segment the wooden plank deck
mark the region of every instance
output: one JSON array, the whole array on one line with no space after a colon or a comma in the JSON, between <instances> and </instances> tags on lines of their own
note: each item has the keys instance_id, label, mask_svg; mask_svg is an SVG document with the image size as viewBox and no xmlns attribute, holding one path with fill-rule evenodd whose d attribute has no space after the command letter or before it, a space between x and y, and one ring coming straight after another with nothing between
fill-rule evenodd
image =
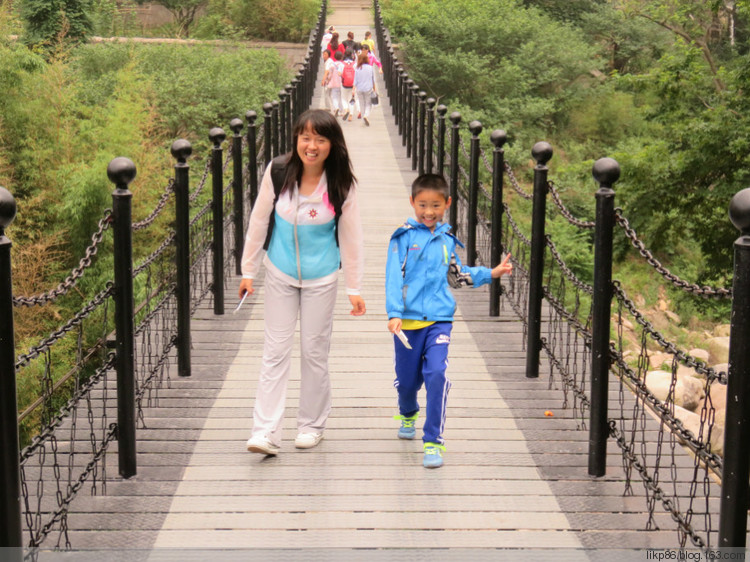
<instances>
[{"instance_id":1,"label":"wooden plank deck","mask_svg":"<svg viewBox=\"0 0 750 562\"><path fill-rule=\"evenodd\" d=\"M144 412L147 429L138 430L138 475L128 480L110 479L105 496L78 495L71 506L67 529L73 549L126 550L152 560L178 549L180 559L200 559L210 549L215 560L217 550L249 549L256 559L310 559L311 555L330 560L373 557L379 553L389 560L413 560L420 549L431 549L430 559L497 559L496 549L520 549L513 556L542 549L567 549L572 559L585 548L673 548L679 545L671 518L657 509L656 521L663 531L645 531L647 506L639 483L633 484L636 495L625 497L620 455L611 442L608 476L596 479L587 476L587 432L578 430L571 411L561 409L562 392L549 388L544 366L539 380L526 379L522 327L508 307L499 318L487 317L487 288L458 292L459 310L453 332L449 373L452 383L446 429L446 464L436 471L422 468L422 442L398 440L391 339L384 310L384 265L389 234L412 213L406 189L415 175L395 132L385 97L373 113L370 128L357 120L342 124L358 179L366 246L365 317L352 318L342 288L337 302L331 353L333 408L324 440L313 450L296 450L293 445L299 370L295 364L288 392L283 448L276 458L246 452L263 338L262 282L255 298L236 315L231 315L238 278L228 282L227 315L214 316L209 302L204 303L193 320L193 376L182 379L172 373L170 387L159 390L159 399ZM336 22L341 32L352 30L359 39L367 27ZM116 444L107 455L110 474L117 472ZM312 105L323 107L319 92Z\"/></svg>"}]
</instances>

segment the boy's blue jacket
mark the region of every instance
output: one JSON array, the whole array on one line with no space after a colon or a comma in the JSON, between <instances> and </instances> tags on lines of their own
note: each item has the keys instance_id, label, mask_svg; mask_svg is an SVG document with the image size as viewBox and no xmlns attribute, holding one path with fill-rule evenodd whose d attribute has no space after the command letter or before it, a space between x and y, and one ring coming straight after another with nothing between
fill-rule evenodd
<instances>
[{"instance_id":1,"label":"boy's blue jacket","mask_svg":"<svg viewBox=\"0 0 750 562\"><path fill-rule=\"evenodd\" d=\"M463 273L471 274L475 287L491 282L491 270L485 267L469 267L461 265L459 257L455 253L456 246L463 248L462 244L450 231L450 225L438 222L433 233L424 225L411 218L392 234L389 246L386 269L386 307L388 318L397 318L427 321L452 321L457 306L447 280L447 275L451 257L454 256Z\"/></svg>"}]
</instances>

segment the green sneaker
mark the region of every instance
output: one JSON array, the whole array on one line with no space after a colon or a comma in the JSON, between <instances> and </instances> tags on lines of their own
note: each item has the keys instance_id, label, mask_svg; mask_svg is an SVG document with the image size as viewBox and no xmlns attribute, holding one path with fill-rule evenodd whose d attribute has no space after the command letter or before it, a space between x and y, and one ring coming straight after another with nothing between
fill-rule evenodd
<instances>
[{"instance_id":1,"label":"green sneaker","mask_svg":"<svg viewBox=\"0 0 750 562\"><path fill-rule=\"evenodd\" d=\"M412 416L407 417L402 415L398 415L394 416L394 419L401 420L401 426L398 432L398 438L403 439L414 439L416 434L415 424L418 418L418 412Z\"/></svg>"},{"instance_id":2,"label":"green sneaker","mask_svg":"<svg viewBox=\"0 0 750 562\"><path fill-rule=\"evenodd\" d=\"M442 466L443 462L442 454L445 450L445 446L436 443L426 442L424 445L424 451L423 466L426 468L437 468Z\"/></svg>"}]
</instances>

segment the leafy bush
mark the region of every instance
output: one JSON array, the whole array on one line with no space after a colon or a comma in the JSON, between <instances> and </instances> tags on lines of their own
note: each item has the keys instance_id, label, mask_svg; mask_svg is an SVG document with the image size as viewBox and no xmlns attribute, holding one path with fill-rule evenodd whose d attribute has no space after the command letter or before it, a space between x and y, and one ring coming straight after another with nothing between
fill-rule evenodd
<instances>
[{"instance_id":1,"label":"leafy bush","mask_svg":"<svg viewBox=\"0 0 750 562\"><path fill-rule=\"evenodd\" d=\"M315 24L320 5L319 0L226 0L226 7L227 13L234 26L245 31L247 37L272 41L307 42L311 30Z\"/></svg>"}]
</instances>

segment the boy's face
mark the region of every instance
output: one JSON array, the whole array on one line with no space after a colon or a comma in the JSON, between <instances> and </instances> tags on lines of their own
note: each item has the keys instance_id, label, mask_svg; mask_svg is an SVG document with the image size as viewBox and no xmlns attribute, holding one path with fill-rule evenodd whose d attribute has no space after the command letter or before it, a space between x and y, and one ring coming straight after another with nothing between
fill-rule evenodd
<instances>
[{"instance_id":1,"label":"boy's face","mask_svg":"<svg viewBox=\"0 0 750 562\"><path fill-rule=\"evenodd\" d=\"M438 222L442 222L445 211L450 207L451 201L450 196L446 200L440 192L429 189L425 189L418 193L416 197L410 197L410 202L414 210L417 221L423 224L433 231Z\"/></svg>"}]
</instances>

